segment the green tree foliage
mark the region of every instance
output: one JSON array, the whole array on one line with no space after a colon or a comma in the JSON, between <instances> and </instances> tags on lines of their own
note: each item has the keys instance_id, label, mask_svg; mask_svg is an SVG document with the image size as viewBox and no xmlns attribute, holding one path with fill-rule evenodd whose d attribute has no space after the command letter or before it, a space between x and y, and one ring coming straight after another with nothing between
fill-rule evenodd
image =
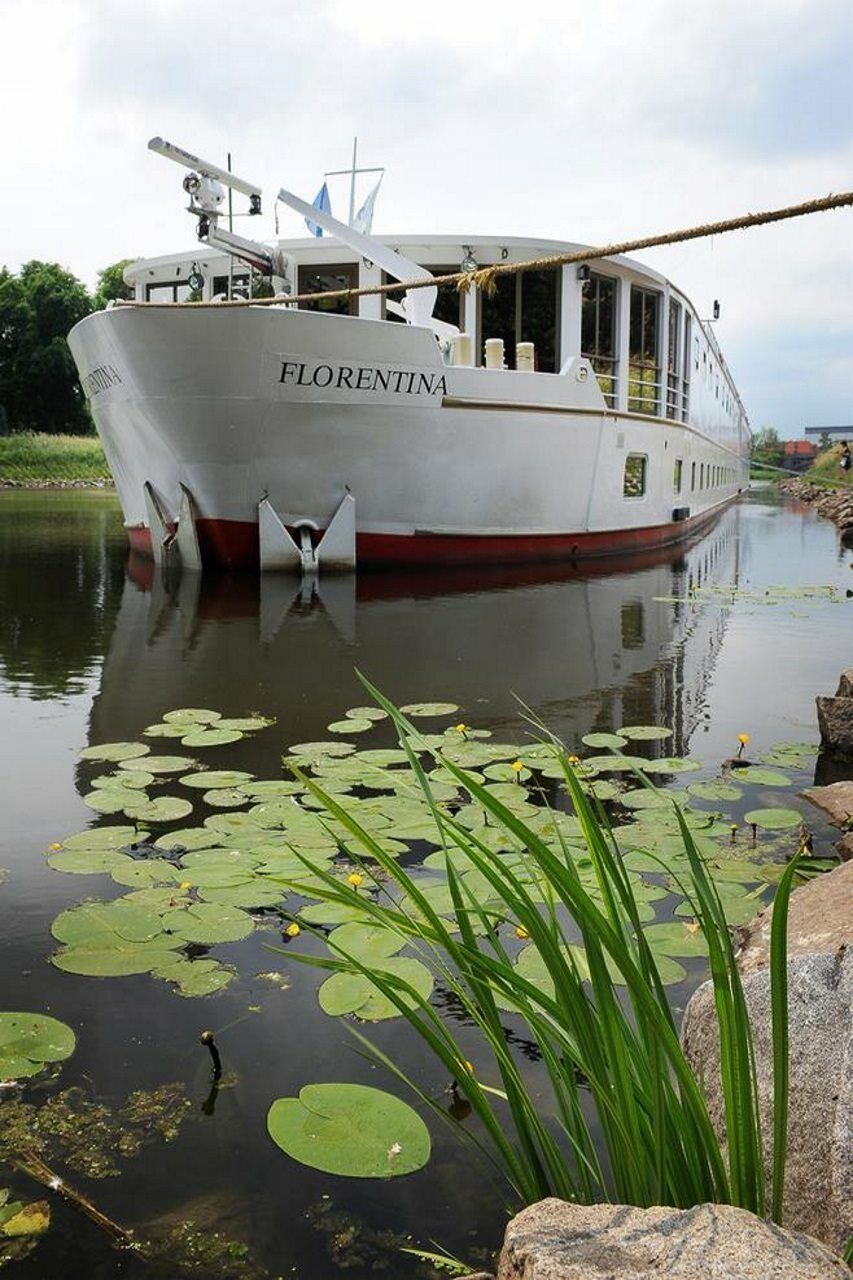
<instances>
[{"instance_id":1,"label":"green tree foliage","mask_svg":"<svg viewBox=\"0 0 853 1280\"><path fill-rule=\"evenodd\" d=\"M5 422L7 430L81 433L89 430L91 425L66 337L71 328L92 311L92 301L85 287L77 278L57 264L34 260L25 264L17 275L5 269L0 270L0 424Z\"/></svg>"},{"instance_id":2,"label":"green tree foliage","mask_svg":"<svg viewBox=\"0 0 853 1280\"><path fill-rule=\"evenodd\" d=\"M832 440L828 432L824 430L821 433L819 439L819 446L820 450L825 450L832 447Z\"/></svg>"},{"instance_id":3,"label":"green tree foliage","mask_svg":"<svg viewBox=\"0 0 853 1280\"><path fill-rule=\"evenodd\" d=\"M753 437L752 458L753 462L757 462L772 466L781 467L785 457L784 443L780 438L777 431L771 427L764 427Z\"/></svg>"},{"instance_id":4,"label":"green tree foliage","mask_svg":"<svg viewBox=\"0 0 853 1280\"><path fill-rule=\"evenodd\" d=\"M135 259L125 258L104 268L98 275L98 283L93 299L93 310L104 310L110 301L119 300L126 300L133 297L133 289L124 282L124 270Z\"/></svg>"}]
</instances>

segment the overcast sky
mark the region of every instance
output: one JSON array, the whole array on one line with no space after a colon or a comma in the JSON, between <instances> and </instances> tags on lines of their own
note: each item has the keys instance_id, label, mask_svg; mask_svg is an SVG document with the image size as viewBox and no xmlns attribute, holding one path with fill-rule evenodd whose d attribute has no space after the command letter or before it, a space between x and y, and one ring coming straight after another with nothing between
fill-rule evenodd
<instances>
[{"instance_id":1,"label":"overcast sky","mask_svg":"<svg viewBox=\"0 0 853 1280\"><path fill-rule=\"evenodd\" d=\"M181 171L145 149L156 133L214 161L232 150L235 168L272 195L282 184L311 200L326 169L348 165L353 133L359 134L361 162L386 166L374 231L544 236L593 244L667 230L853 188L853 5L850 0L630 0L529 0L525 3L382 0L61 0L0 0L2 195L0 263L14 269L31 257L58 261L92 285L99 268L121 257L154 255L193 247L193 224L182 208ZM794 437L808 424L853 424L853 208L772 227L637 255L679 283L705 315L718 297L723 309L717 333L755 428L769 424ZM271 197L254 235L273 235ZM305 225L285 211L281 234L301 234ZM346 213L345 188L332 186L333 211Z\"/></svg>"}]
</instances>

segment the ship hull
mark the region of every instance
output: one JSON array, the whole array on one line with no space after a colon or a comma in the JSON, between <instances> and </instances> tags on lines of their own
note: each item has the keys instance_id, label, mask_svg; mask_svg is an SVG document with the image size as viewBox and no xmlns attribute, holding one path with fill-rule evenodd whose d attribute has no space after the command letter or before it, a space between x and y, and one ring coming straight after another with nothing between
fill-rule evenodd
<instances>
[{"instance_id":1,"label":"ship hull","mask_svg":"<svg viewBox=\"0 0 853 1280\"><path fill-rule=\"evenodd\" d=\"M357 555L360 563L427 564L567 560L665 546L693 533L745 487L744 461L731 443L688 424L609 411L587 362L577 359L561 375L446 367L430 331L386 322L273 308L149 310L129 307L96 314L75 327L69 339L116 484L131 545L146 554L152 551L144 488L151 486L168 518L176 518L183 487L191 493L203 563L245 568L259 563L257 503L265 496L288 528L307 520L322 532L346 492L355 499ZM622 480L629 455L646 459L645 493L625 498ZM691 473L716 477L719 483L690 486ZM674 492L675 459L682 462L682 492Z\"/></svg>"}]
</instances>

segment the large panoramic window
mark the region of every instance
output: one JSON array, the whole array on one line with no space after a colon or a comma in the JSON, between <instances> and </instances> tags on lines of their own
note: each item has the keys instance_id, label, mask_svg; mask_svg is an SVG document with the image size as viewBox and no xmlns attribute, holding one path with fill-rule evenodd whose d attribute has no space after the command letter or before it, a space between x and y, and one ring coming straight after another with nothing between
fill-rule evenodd
<instances>
[{"instance_id":1,"label":"large panoramic window","mask_svg":"<svg viewBox=\"0 0 853 1280\"><path fill-rule=\"evenodd\" d=\"M647 457L643 455L630 455L626 458L623 481L623 495L627 498L639 498L645 495L646 490L647 468Z\"/></svg>"},{"instance_id":2,"label":"large panoramic window","mask_svg":"<svg viewBox=\"0 0 853 1280\"><path fill-rule=\"evenodd\" d=\"M433 313L434 318L457 327L460 331L464 331L464 298L455 285L437 285L437 298ZM404 317L388 306L389 302L400 305L402 292L391 295L383 295L383 315L387 320L405 322ZM454 265L436 266L430 265L428 269L436 277L453 274L459 271L458 263ZM394 282L392 277L383 272L381 283L386 284Z\"/></svg>"},{"instance_id":3,"label":"large panoramic window","mask_svg":"<svg viewBox=\"0 0 853 1280\"><path fill-rule=\"evenodd\" d=\"M536 369L545 372L557 372L558 327L557 323L560 280L560 272L553 268L499 277L495 281L495 289L490 297L482 290L479 295L480 311L479 337L481 352L486 339L503 338L507 367L515 367L515 346L518 341L534 342L536 354Z\"/></svg>"},{"instance_id":4,"label":"large panoramic window","mask_svg":"<svg viewBox=\"0 0 853 1280\"><path fill-rule=\"evenodd\" d=\"M690 380L691 374L691 345L692 327L691 316L686 312L685 317L684 346L683 371L681 421L687 421L689 414ZM698 358L696 364L698 369Z\"/></svg>"},{"instance_id":5,"label":"large panoramic window","mask_svg":"<svg viewBox=\"0 0 853 1280\"><path fill-rule=\"evenodd\" d=\"M616 285L617 281L613 278L593 273L583 282L581 302L581 355L590 361L605 399L609 407L615 407L617 391Z\"/></svg>"},{"instance_id":6,"label":"large panoramic window","mask_svg":"<svg viewBox=\"0 0 853 1280\"><path fill-rule=\"evenodd\" d=\"M338 264L334 265L306 265L297 267L297 294L330 292L358 287L358 264ZM327 303L320 299L299 304L299 308L341 314L357 314L357 298L348 299L330 299Z\"/></svg>"},{"instance_id":7,"label":"large panoramic window","mask_svg":"<svg viewBox=\"0 0 853 1280\"><path fill-rule=\"evenodd\" d=\"M659 411L660 395L659 337L659 311L660 295L653 291L632 285L630 293L628 402L629 411L657 415Z\"/></svg>"}]
</instances>

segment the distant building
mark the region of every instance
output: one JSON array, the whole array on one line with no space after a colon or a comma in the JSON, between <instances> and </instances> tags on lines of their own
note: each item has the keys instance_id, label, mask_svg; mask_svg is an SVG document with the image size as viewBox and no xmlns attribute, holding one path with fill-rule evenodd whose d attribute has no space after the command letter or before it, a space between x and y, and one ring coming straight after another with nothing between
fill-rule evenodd
<instances>
[{"instance_id":1,"label":"distant building","mask_svg":"<svg viewBox=\"0 0 853 1280\"><path fill-rule=\"evenodd\" d=\"M808 440L789 440L784 442L784 458L783 465L787 470L800 471L805 470L810 466L818 451L817 445Z\"/></svg>"},{"instance_id":2,"label":"distant building","mask_svg":"<svg viewBox=\"0 0 853 1280\"><path fill-rule=\"evenodd\" d=\"M833 443L838 443L844 440L853 441L853 426L814 426L805 428L805 437L817 445L822 435L828 436Z\"/></svg>"}]
</instances>

